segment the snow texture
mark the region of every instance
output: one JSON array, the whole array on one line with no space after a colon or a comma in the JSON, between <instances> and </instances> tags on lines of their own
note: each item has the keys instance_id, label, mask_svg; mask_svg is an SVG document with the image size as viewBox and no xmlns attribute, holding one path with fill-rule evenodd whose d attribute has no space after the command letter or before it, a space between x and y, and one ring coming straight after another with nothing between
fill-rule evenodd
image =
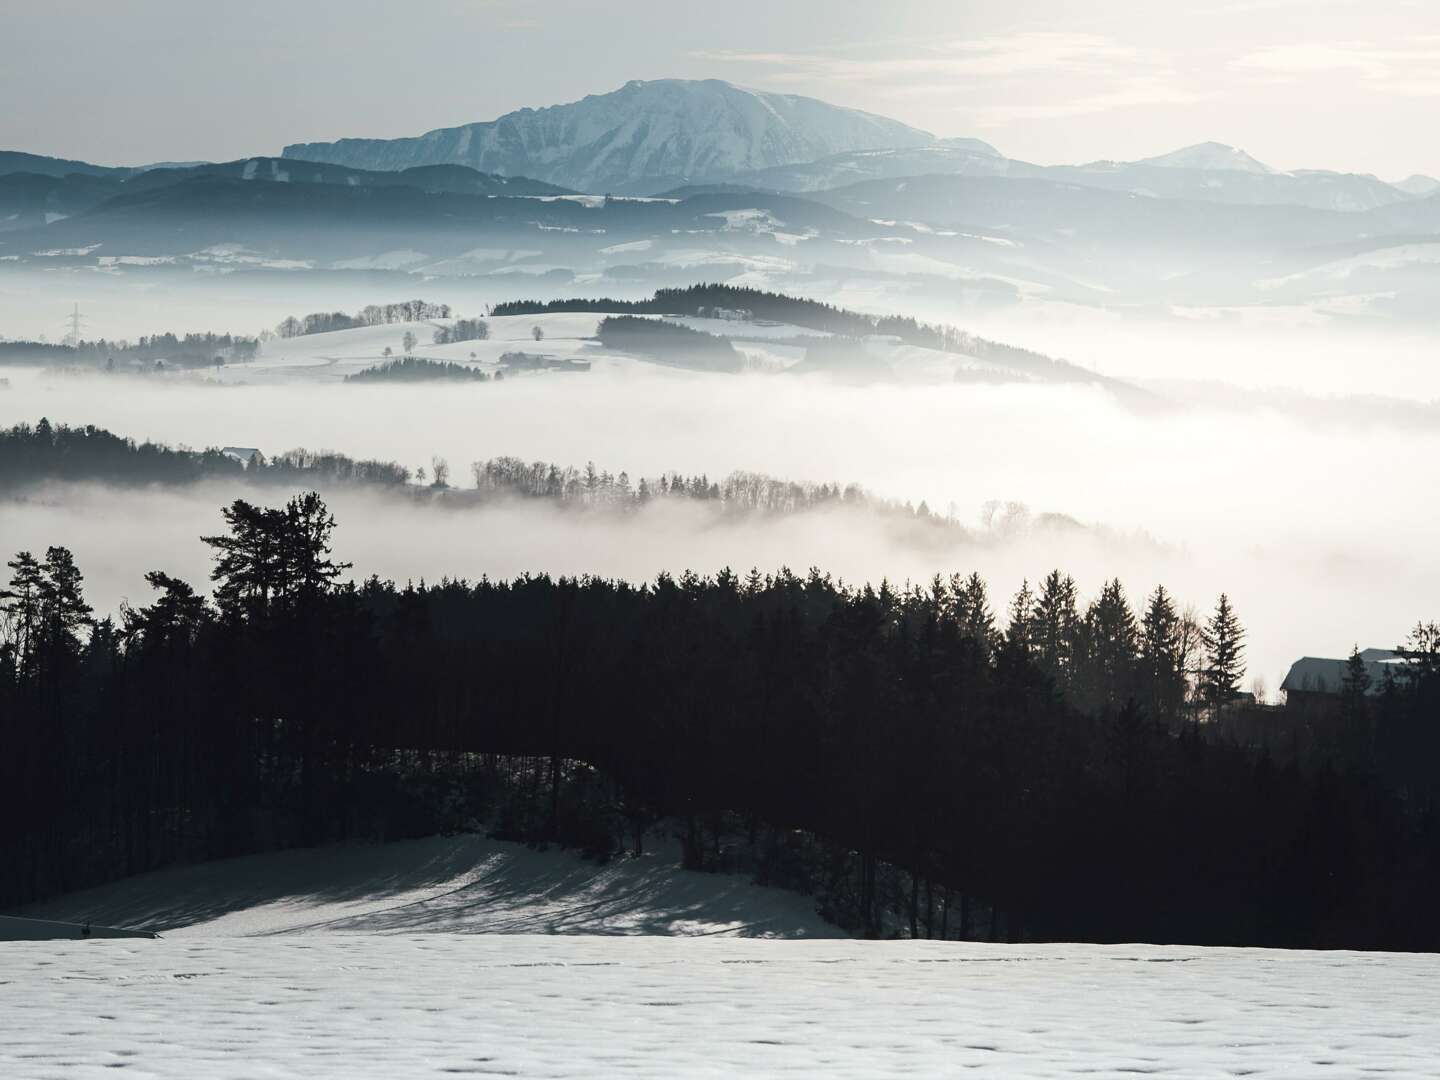
<instances>
[{"instance_id":1,"label":"snow texture","mask_svg":"<svg viewBox=\"0 0 1440 1080\"><path fill-rule=\"evenodd\" d=\"M1062 945L1014 946L949 943L443 935L389 936L338 934L301 937L24 944L6 946L0 990L0 1074L20 1080L125 1075L164 1078L507 1076L722 1076L1253 1077L1433 1077L1440 1046L1434 991L1440 960L1425 956Z\"/></svg>"}]
</instances>

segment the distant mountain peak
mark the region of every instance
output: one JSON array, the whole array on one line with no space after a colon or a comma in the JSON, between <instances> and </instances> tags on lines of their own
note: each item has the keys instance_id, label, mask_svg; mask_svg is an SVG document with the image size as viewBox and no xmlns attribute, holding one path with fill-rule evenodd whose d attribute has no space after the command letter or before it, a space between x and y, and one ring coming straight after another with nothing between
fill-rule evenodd
<instances>
[{"instance_id":1,"label":"distant mountain peak","mask_svg":"<svg viewBox=\"0 0 1440 1080\"><path fill-rule=\"evenodd\" d=\"M1134 163L1155 167L1189 169L1209 171L1236 171L1260 175L1275 175L1279 172L1259 161L1244 151L1228 145L1211 141L1188 146L1166 154L1140 160Z\"/></svg>"},{"instance_id":2,"label":"distant mountain peak","mask_svg":"<svg viewBox=\"0 0 1440 1080\"><path fill-rule=\"evenodd\" d=\"M1440 191L1440 180L1424 174L1414 174L1394 184L1396 188L1412 196L1424 197Z\"/></svg>"},{"instance_id":3,"label":"distant mountain peak","mask_svg":"<svg viewBox=\"0 0 1440 1080\"><path fill-rule=\"evenodd\" d=\"M617 90L546 108L517 110L493 120L431 131L418 137L395 139L354 139L286 146L283 157L368 169L401 169L418 165L459 164L502 175L525 175L589 192L652 190L683 183L723 180L744 172L811 161L849 151L930 145L934 136L890 119L804 97L746 89L721 80L631 80Z\"/></svg>"}]
</instances>

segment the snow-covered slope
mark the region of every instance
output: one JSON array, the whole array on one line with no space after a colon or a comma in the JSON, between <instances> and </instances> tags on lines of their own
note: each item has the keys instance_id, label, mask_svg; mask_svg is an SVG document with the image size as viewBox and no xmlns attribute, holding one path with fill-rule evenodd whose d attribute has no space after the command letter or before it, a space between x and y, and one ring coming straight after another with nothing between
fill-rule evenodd
<instances>
[{"instance_id":1,"label":"snow-covered slope","mask_svg":"<svg viewBox=\"0 0 1440 1080\"><path fill-rule=\"evenodd\" d=\"M1391 185L1408 194L1419 197L1425 197L1440 192L1440 180L1430 176L1421 174L1415 174Z\"/></svg>"},{"instance_id":2,"label":"snow-covered slope","mask_svg":"<svg viewBox=\"0 0 1440 1080\"><path fill-rule=\"evenodd\" d=\"M741 876L695 873L681 869L678 847L667 843L641 857L622 857L602 866L561 850L542 851L471 835L362 846L339 846L244 857L146 874L64 897L25 913L43 918L161 931L166 938L263 936L338 932L379 934L448 933L483 934L725 935L745 937L822 938L845 936L814 913L814 901L798 894L753 885Z\"/></svg>"},{"instance_id":3,"label":"snow-covered slope","mask_svg":"<svg viewBox=\"0 0 1440 1080\"><path fill-rule=\"evenodd\" d=\"M1161 155L1141 160L1135 164L1159 167L1216 171L1238 171L1261 175L1275 174L1275 170L1264 164L1242 150L1217 142L1204 142Z\"/></svg>"},{"instance_id":4,"label":"snow-covered slope","mask_svg":"<svg viewBox=\"0 0 1440 1080\"><path fill-rule=\"evenodd\" d=\"M972 943L336 935L302 938L20 944L6 946L0 996L0 1074L19 1079L123 1075L182 1080L268 1077L360 1080L474 1075L532 1077L901 1077L1060 1078L1064 1077L1271 1078L1433 1077L1440 1054L1440 1016L1434 1006L1440 959L1434 956L1055 944L1011 946Z\"/></svg>"},{"instance_id":5,"label":"snow-covered slope","mask_svg":"<svg viewBox=\"0 0 1440 1080\"><path fill-rule=\"evenodd\" d=\"M591 192L649 190L771 167L804 162L851 150L916 146L934 142L933 136L892 120L803 97L752 91L719 80L631 81L619 90L568 104L513 112L493 121L435 130L419 137L396 139L353 139L286 146L284 157L373 169L397 169L430 164L463 164L487 172L527 176Z\"/></svg>"},{"instance_id":6,"label":"snow-covered slope","mask_svg":"<svg viewBox=\"0 0 1440 1080\"><path fill-rule=\"evenodd\" d=\"M760 188L796 192L821 191L865 180L908 177L931 174L966 175L1029 175L1043 170L1004 158L998 152L977 140L950 140L960 145L932 145L902 148L853 151L799 164L777 166L739 175L736 181Z\"/></svg>"}]
</instances>

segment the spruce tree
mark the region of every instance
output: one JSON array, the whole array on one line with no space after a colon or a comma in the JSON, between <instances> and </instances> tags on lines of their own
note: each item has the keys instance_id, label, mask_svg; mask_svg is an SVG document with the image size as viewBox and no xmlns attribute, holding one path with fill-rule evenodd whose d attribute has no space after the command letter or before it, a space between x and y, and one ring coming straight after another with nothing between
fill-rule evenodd
<instances>
[{"instance_id":1,"label":"spruce tree","mask_svg":"<svg viewBox=\"0 0 1440 1080\"><path fill-rule=\"evenodd\" d=\"M1115 578L1105 584L1100 594L1087 610L1083 627L1083 649L1076 659L1082 696L1092 705L1108 709L1116 708L1135 695L1139 647L1137 625L1120 581Z\"/></svg>"},{"instance_id":2,"label":"spruce tree","mask_svg":"<svg viewBox=\"0 0 1440 1080\"><path fill-rule=\"evenodd\" d=\"M1073 679L1075 654L1080 620L1077 610L1077 591L1074 579L1054 569L1043 581L1035 604L1032 618L1034 647L1038 666L1055 681L1057 687L1063 691L1068 690Z\"/></svg>"},{"instance_id":3,"label":"spruce tree","mask_svg":"<svg viewBox=\"0 0 1440 1080\"><path fill-rule=\"evenodd\" d=\"M1234 612L1227 595L1222 592L1214 612L1202 630L1202 641L1205 651L1205 663L1201 673L1201 693L1214 718L1222 708L1237 696L1245 668L1243 659L1245 632Z\"/></svg>"},{"instance_id":4,"label":"spruce tree","mask_svg":"<svg viewBox=\"0 0 1440 1080\"><path fill-rule=\"evenodd\" d=\"M1139 634L1139 663L1142 695L1151 715L1167 725L1178 716L1185 699L1186 675L1182 644L1182 621L1169 594L1163 586L1157 586L1149 599Z\"/></svg>"}]
</instances>

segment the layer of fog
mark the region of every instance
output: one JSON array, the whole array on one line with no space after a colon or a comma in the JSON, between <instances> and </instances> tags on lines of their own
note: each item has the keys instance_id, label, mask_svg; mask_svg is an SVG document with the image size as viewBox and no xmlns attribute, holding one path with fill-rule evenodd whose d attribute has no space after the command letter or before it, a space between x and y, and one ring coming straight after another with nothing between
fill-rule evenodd
<instances>
[{"instance_id":1,"label":"layer of fog","mask_svg":"<svg viewBox=\"0 0 1440 1080\"><path fill-rule=\"evenodd\" d=\"M504 454L651 476L670 469L719 477L739 468L791 479L855 481L882 495L919 501L973 523L988 500L1012 500L1106 526L1118 535L1144 530L1162 546L1054 533L949 553L898 546L887 530L818 516L721 528L670 517L615 522L528 509L420 517L405 504L346 495L340 505L342 553L362 572L396 578L495 575L541 570L649 577L659 570L819 566L852 580L926 580L935 572L982 570L1002 594L1058 565L1074 573L1088 595L1108 576L1120 576L1137 598L1160 580L1202 609L1226 589L1251 631L1252 668L1273 688L1296 655L1343 655L1353 644L1394 646L1417 619L1440 615L1440 570L1432 551L1440 514L1427 474L1440 438L1433 429L1315 424L1263 408L1215 408L1138 416L1095 389L1009 386L847 388L809 377L701 375L629 364L577 376L520 378L475 386L206 386L161 379L17 375L0 399L0 423L49 418L177 444L327 448L421 465L442 454L463 484L471 461ZM93 492L0 509L0 552L61 542L76 548L91 579L105 582L102 607L142 592L141 572L162 565L203 580L206 554L193 537L218 525L216 494L134 496Z\"/></svg>"},{"instance_id":2,"label":"layer of fog","mask_svg":"<svg viewBox=\"0 0 1440 1080\"><path fill-rule=\"evenodd\" d=\"M1116 295L1112 307L1053 302L1041 291L1019 304L979 307L941 300L908 278L854 274L832 280L788 275L745 282L878 314L898 313L949 324L1076 363L1102 374L1128 380L1213 380L1252 390L1284 388L1320 395L1376 395L1429 402L1440 399L1440 337L1434 328L1388 320L1376 312L1335 310L1275 303L1236 308L1135 308ZM573 282L523 276L425 277L393 271L302 272L239 268L235 273L201 273L174 267L96 268L58 265L52 268L0 264L0 337L61 340L73 302L81 305L85 338L130 339L163 331L259 334L289 316L315 311L356 311L368 304L417 297L450 304L459 316L481 315L488 305L519 298L602 294L617 297L648 296L660 282L644 280Z\"/></svg>"},{"instance_id":3,"label":"layer of fog","mask_svg":"<svg viewBox=\"0 0 1440 1080\"><path fill-rule=\"evenodd\" d=\"M1218 381L1253 392L1283 388L1321 396L1370 395L1424 402L1440 401L1440 331L1367 319L1343 319L1293 307L1194 310L1140 315L1063 305L1037 305L972 318L969 325L977 333L1064 359L1101 374L1134 382L1189 380Z\"/></svg>"}]
</instances>

